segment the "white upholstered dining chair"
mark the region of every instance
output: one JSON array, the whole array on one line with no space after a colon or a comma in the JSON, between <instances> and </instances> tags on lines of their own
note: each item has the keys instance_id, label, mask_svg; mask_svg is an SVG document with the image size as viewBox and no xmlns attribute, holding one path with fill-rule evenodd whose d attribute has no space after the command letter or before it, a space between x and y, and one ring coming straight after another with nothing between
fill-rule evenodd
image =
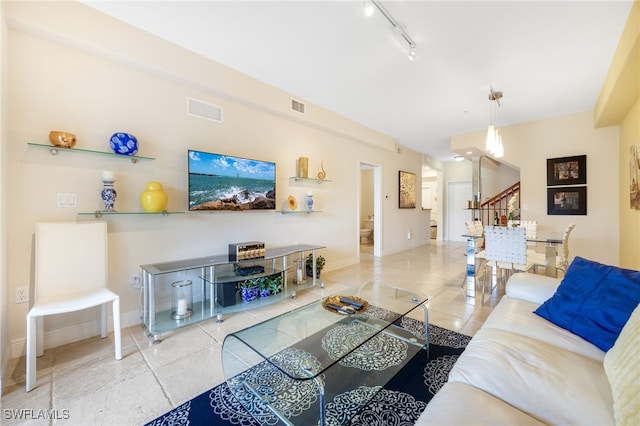
<instances>
[{"instance_id":1,"label":"white upholstered dining chair","mask_svg":"<svg viewBox=\"0 0 640 426\"><path fill-rule=\"evenodd\" d=\"M524 227L512 227L486 226L484 234L485 236L485 257L484 276L482 290L482 305L484 305L485 287L488 276L496 277L496 286L497 284L497 274L500 270L508 272L521 271L528 271L532 266L531 260L527 257L526 230ZM491 267L495 274L487 274L486 267ZM490 293L495 287L490 284Z\"/></svg>"},{"instance_id":2,"label":"white upholstered dining chair","mask_svg":"<svg viewBox=\"0 0 640 426\"><path fill-rule=\"evenodd\" d=\"M40 357L44 353L43 320L45 316L77 311L101 305L101 335L104 339L107 335L107 305L112 302L113 314L113 326L116 360L121 360L121 341L119 296L107 288L107 229L105 222L49 222L36 224L35 243L35 280L34 303L27 315L26 380L26 392L32 391L36 384L36 355Z\"/></svg>"},{"instance_id":3,"label":"white upholstered dining chair","mask_svg":"<svg viewBox=\"0 0 640 426\"><path fill-rule=\"evenodd\" d=\"M564 231L562 238L562 246L556 256L556 268L566 272L569 261L569 237L576 224L571 222ZM529 256L532 261L533 266L536 273L538 267L545 267L546 258L545 253L535 252L537 253L529 253Z\"/></svg>"}]
</instances>

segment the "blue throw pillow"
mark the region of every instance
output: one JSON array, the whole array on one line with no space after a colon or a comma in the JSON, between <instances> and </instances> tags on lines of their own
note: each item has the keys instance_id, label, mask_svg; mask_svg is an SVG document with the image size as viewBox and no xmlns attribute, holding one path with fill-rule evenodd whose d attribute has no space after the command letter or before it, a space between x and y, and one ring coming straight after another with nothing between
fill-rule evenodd
<instances>
[{"instance_id":1,"label":"blue throw pillow","mask_svg":"<svg viewBox=\"0 0 640 426\"><path fill-rule=\"evenodd\" d=\"M575 256L555 294L536 309L534 313L571 332L590 342L605 352L611 348L631 314L640 302L640 272L602 264Z\"/></svg>"}]
</instances>

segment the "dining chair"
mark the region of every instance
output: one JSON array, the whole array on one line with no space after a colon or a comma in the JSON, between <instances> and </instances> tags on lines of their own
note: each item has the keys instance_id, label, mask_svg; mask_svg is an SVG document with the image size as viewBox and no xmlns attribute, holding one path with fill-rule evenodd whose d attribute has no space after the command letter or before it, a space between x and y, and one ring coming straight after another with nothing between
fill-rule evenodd
<instances>
[{"instance_id":1,"label":"dining chair","mask_svg":"<svg viewBox=\"0 0 640 426\"><path fill-rule=\"evenodd\" d=\"M568 225L563 234L562 241L562 246L561 250L557 252L556 259L556 268L566 272L569 262L569 237L572 231L575 227L575 222ZM545 253L530 253L530 257L532 261L535 273L538 267L545 267L546 263Z\"/></svg>"},{"instance_id":2,"label":"dining chair","mask_svg":"<svg viewBox=\"0 0 640 426\"><path fill-rule=\"evenodd\" d=\"M528 246L535 246L537 242L528 240L535 240L537 236L537 221L524 220L520 222L520 226L524 228L526 236Z\"/></svg>"},{"instance_id":3,"label":"dining chair","mask_svg":"<svg viewBox=\"0 0 640 426\"><path fill-rule=\"evenodd\" d=\"M488 275L485 268L490 267L492 270L492 281L495 276L495 286L490 284L490 294L495 289L498 284L498 275L499 271L510 273L517 271L525 272L532 268L532 264L527 255L526 235L526 231L524 227L511 227L487 226L484 229L485 241L485 257L484 276L482 290L482 304L484 306L485 288Z\"/></svg>"},{"instance_id":4,"label":"dining chair","mask_svg":"<svg viewBox=\"0 0 640 426\"><path fill-rule=\"evenodd\" d=\"M101 337L107 337L107 305L112 302L113 328L115 344L115 360L122 359L119 296L107 288L107 227L105 222L48 222L36 224L35 241L35 280L34 303L27 315L26 358L26 392L32 391L36 384L36 357L44 354L44 340L43 325L45 316L77 311L101 305Z\"/></svg>"},{"instance_id":5,"label":"dining chair","mask_svg":"<svg viewBox=\"0 0 640 426\"><path fill-rule=\"evenodd\" d=\"M483 237L484 229L481 221L475 220L473 221L466 221L465 224L468 234L478 238L476 238L476 252L480 251L480 250L484 245L484 238L479 237Z\"/></svg>"}]
</instances>

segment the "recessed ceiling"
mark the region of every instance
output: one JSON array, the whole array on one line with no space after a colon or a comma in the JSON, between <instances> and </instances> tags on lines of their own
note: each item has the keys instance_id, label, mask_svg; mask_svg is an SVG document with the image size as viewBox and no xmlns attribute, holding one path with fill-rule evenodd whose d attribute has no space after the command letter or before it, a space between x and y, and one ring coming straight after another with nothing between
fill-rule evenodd
<instances>
[{"instance_id":1,"label":"recessed ceiling","mask_svg":"<svg viewBox=\"0 0 640 426\"><path fill-rule=\"evenodd\" d=\"M500 126L593 110L633 2L623 1L381 1L385 9L402 24L417 46L415 61L407 60L408 46L380 13L366 18L362 12L363 1L140 1L82 2L110 15L288 92L298 99L324 107L396 139L397 143L444 161L452 160L454 153L449 150L449 136L484 129L489 121L489 85L504 93L496 125Z\"/></svg>"}]
</instances>

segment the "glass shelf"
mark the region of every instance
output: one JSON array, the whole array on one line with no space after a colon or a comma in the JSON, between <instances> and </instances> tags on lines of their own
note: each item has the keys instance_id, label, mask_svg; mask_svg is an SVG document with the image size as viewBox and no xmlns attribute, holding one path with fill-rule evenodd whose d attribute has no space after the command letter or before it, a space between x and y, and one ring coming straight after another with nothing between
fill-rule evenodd
<instances>
[{"instance_id":1,"label":"glass shelf","mask_svg":"<svg viewBox=\"0 0 640 426\"><path fill-rule=\"evenodd\" d=\"M174 214L184 214L185 212L180 211L172 212L168 211L156 212L124 212L110 211L112 212L105 211L101 211L97 210L92 212L81 212L77 214L80 216L95 216L97 219L104 215L159 215L166 216Z\"/></svg>"},{"instance_id":2,"label":"glass shelf","mask_svg":"<svg viewBox=\"0 0 640 426\"><path fill-rule=\"evenodd\" d=\"M155 160L155 158L150 157L138 156L134 155L134 156L118 154L110 152L99 151L76 148L71 148L59 147L51 145L33 143L27 142L28 146L41 149L48 149L52 155L57 155L61 152L70 152L88 154L97 155L105 157L109 157L129 160L135 164L139 160Z\"/></svg>"},{"instance_id":3,"label":"glass shelf","mask_svg":"<svg viewBox=\"0 0 640 426\"><path fill-rule=\"evenodd\" d=\"M331 180L323 179L310 178L294 177L289 177L290 181L301 182L314 183L321 184L327 182L331 182Z\"/></svg>"},{"instance_id":4,"label":"glass shelf","mask_svg":"<svg viewBox=\"0 0 640 426\"><path fill-rule=\"evenodd\" d=\"M318 213L322 211L316 210L311 211L301 210L294 210L296 211L288 210L280 210L279 213L284 214L305 214Z\"/></svg>"}]
</instances>

